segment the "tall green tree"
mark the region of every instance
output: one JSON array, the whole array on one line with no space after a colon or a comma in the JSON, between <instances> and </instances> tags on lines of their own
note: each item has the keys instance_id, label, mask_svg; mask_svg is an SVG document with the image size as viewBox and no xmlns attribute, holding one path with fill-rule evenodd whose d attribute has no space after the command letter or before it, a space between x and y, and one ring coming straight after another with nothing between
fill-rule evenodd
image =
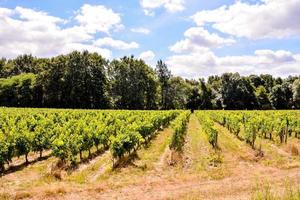
<instances>
[{"instance_id":1,"label":"tall green tree","mask_svg":"<svg viewBox=\"0 0 300 200\"><path fill-rule=\"evenodd\" d=\"M267 74L264 74L260 75L260 76L264 83L264 86L267 91L267 93L270 93L272 89L275 85L275 80L272 76L272 75Z\"/></svg>"},{"instance_id":2,"label":"tall green tree","mask_svg":"<svg viewBox=\"0 0 300 200\"><path fill-rule=\"evenodd\" d=\"M300 78L298 79L296 79L293 84L292 88L293 94L293 98L294 108L299 109L300 109Z\"/></svg>"},{"instance_id":3,"label":"tall green tree","mask_svg":"<svg viewBox=\"0 0 300 200\"><path fill-rule=\"evenodd\" d=\"M202 79L200 79L199 83L200 91L199 89L200 95L200 103L199 108L202 109L211 109L212 107L212 92L210 88L208 87L207 86L204 80Z\"/></svg>"},{"instance_id":4,"label":"tall green tree","mask_svg":"<svg viewBox=\"0 0 300 200\"><path fill-rule=\"evenodd\" d=\"M106 91L107 80L105 74L105 67L107 66L108 62L98 54L91 54L87 51L82 52L82 53L75 51L67 55L67 60L66 71L64 77L65 82L64 95L65 105L69 104L75 108L107 108L108 106Z\"/></svg>"},{"instance_id":5,"label":"tall green tree","mask_svg":"<svg viewBox=\"0 0 300 200\"><path fill-rule=\"evenodd\" d=\"M1 60L0 58L0 78L4 78L4 73L5 75L4 71L4 69L6 62L6 61L3 57Z\"/></svg>"},{"instance_id":6,"label":"tall green tree","mask_svg":"<svg viewBox=\"0 0 300 200\"><path fill-rule=\"evenodd\" d=\"M12 76L18 75L24 73L37 73L37 71L35 65L36 57L35 59L32 55L28 55L24 54L26 55L21 55L12 60L8 62L9 68L9 75Z\"/></svg>"},{"instance_id":7,"label":"tall green tree","mask_svg":"<svg viewBox=\"0 0 300 200\"><path fill-rule=\"evenodd\" d=\"M287 104L287 107L285 108L290 109L293 107L293 98L292 83L288 82L285 80L283 80L281 85L285 95L285 100Z\"/></svg>"},{"instance_id":8,"label":"tall green tree","mask_svg":"<svg viewBox=\"0 0 300 200\"><path fill-rule=\"evenodd\" d=\"M170 79L172 75L171 76L171 71L169 71L167 65L161 60L160 59L157 63L155 71L158 77L160 88L160 92L161 98L160 105L161 109L169 109L168 102L171 101L171 96L169 95L170 89Z\"/></svg>"},{"instance_id":9,"label":"tall green tree","mask_svg":"<svg viewBox=\"0 0 300 200\"><path fill-rule=\"evenodd\" d=\"M264 81L260 76L256 75L250 75L249 77L250 81L256 89L257 88L260 86L262 86L266 83Z\"/></svg>"},{"instance_id":10,"label":"tall green tree","mask_svg":"<svg viewBox=\"0 0 300 200\"><path fill-rule=\"evenodd\" d=\"M110 94L114 108L121 109L156 109L157 85L154 71L150 67L146 65L144 61L136 59L132 56L130 57L124 57L119 60L113 60L110 64L108 70L109 79L111 86L110 90Z\"/></svg>"},{"instance_id":11,"label":"tall green tree","mask_svg":"<svg viewBox=\"0 0 300 200\"><path fill-rule=\"evenodd\" d=\"M47 65L47 69L45 73L41 75L40 76L41 80L43 80L43 93L44 93L43 97L44 105L48 107L52 107L56 108L63 107L68 107L68 105L66 105L67 100L64 100L66 94L65 92L65 88L66 82L65 77L67 65L67 56L61 55L51 59L46 65Z\"/></svg>"},{"instance_id":12,"label":"tall green tree","mask_svg":"<svg viewBox=\"0 0 300 200\"><path fill-rule=\"evenodd\" d=\"M75 51L70 54L53 58L50 62L46 62L44 68L47 69L46 73L41 75L41 80L45 79L44 93L45 99L45 105L52 107L79 108L108 108L109 104L107 94L108 83L106 74L106 70L108 63L108 61L96 53L90 53L86 51L82 52Z\"/></svg>"},{"instance_id":13,"label":"tall green tree","mask_svg":"<svg viewBox=\"0 0 300 200\"><path fill-rule=\"evenodd\" d=\"M274 109L287 109L288 105L287 101L286 103L286 98L284 90L282 86L280 85L276 85L272 88L269 99Z\"/></svg>"},{"instance_id":14,"label":"tall green tree","mask_svg":"<svg viewBox=\"0 0 300 200\"><path fill-rule=\"evenodd\" d=\"M223 102L221 91L222 80L221 79L219 76L210 76L208 79L208 86L211 90L211 98L212 108L215 109L222 109L222 100Z\"/></svg>"},{"instance_id":15,"label":"tall green tree","mask_svg":"<svg viewBox=\"0 0 300 200\"><path fill-rule=\"evenodd\" d=\"M170 97L166 103L167 103L167 108L170 109L185 109L188 100L188 96L190 95L192 89L191 85L186 82L183 78L176 76L178 77L173 77L173 75L170 79L170 87L167 95Z\"/></svg>"},{"instance_id":16,"label":"tall green tree","mask_svg":"<svg viewBox=\"0 0 300 200\"><path fill-rule=\"evenodd\" d=\"M264 86L262 85L261 85L256 89L255 93L258 101L259 107L259 108L264 110L271 109L272 109L271 103L268 96L267 92Z\"/></svg>"},{"instance_id":17,"label":"tall green tree","mask_svg":"<svg viewBox=\"0 0 300 200\"><path fill-rule=\"evenodd\" d=\"M200 104L201 104L201 98L199 92L199 88L194 86L191 91L191 92L188 97L187 104L187 109L189 109L193 111L198 109Z\"/></svg>"},{"instance_id":18,"label":"tall green tree","mask_svg":"<svg viewBox=\"0 0 300 200\"><path fill-rule=\"evenodd\" d=\"M31 73L26 73L18 75L5 79L0 79L0 106L4 106L25 107L33 107L34 105L35 100L34 99L35 95L36 79L36 75L35 75Z\"/></svg>"},{"instance_id":19,"label":"tall green tree","mask_svg":"<svg viewBox=\"0 0 300 200\"><path fill-rule=\"evenodd\" d=\"M221 87L221 92L222 96L223 106L226 109L256 109L258 106L257 100L254 91L254 89L249 80L248 78L242 77L237 73L234 74L230 73L224 73L221 78L222 82Z\"/></svg>"}]
</instances>

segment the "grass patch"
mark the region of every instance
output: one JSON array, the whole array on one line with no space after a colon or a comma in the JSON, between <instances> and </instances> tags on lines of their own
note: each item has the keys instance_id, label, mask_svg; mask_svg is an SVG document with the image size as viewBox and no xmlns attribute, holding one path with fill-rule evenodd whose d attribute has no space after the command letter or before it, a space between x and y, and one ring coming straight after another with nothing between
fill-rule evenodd
<instances>
[{"instance_id":1,"label":"grass patch","mask_svg":"<svg viewBox=\"0 0 300 200\"><path fill-rule=\"evenodd\" d=\"M83 169L80 169L79 167L79 171L76 171L69 176L68 176L66 180L69 181L75 182L80 184L84 184L89 182L92 177L98 172L96 171L100 171L101 167L103 167L105 168L110 166L108 165L112 166L111 158L110 156L110 152L108 151L104 154L99 156L101 156L96 162L90 161L93 163L87 163L84 165L89 165ZM95 159L97 159L96 157ZM105 170L104 168L103 170Z\"/></svg>"},{"instance_id":2,"label":"grass patch","mask_svg":"<svg viewBox=\"0 0 300 200\"><path fill-rule=\"evenodd\" d=\"M285 144L280 144L276 142L261 138L257 138L257 144L259 144L262 146L262 150L265 152L265 156L261 163L265 165L266 166L271 166L276 167L282 169L288 169L298 167L300 166L300 162L299 157L295 156L294 156L288 152L287 153L284 149Z\"/></svg>"},{"instance_id":3,"label":"grass patch","mask_svg":"<svg viewBox=\"0 0 300 200\"><path fill-rule=\"evenodd\" d=\"M19 199L17 200L22 199L28 199L32 197L31 194L32 193L26 192L22 192L24 191L20 192L17 192L14 199Z\"/></svg>"},{"instance_id":4,"label":"grass patch","mask_svg":"<svg viewBox=\"0 0 300 200\"><path fill-rule=\"evenodd\" d=\"M8 200L13 199L13 196L10 194L6 192L2 192L4 193L0 193L0 200Z\"/></svg>"},{"instance_id":5,"label":"grass patch","mask_svg":"<svg viewBox=\"0 0 300 200\"><path fill-rule=\"evenodd\" d=\"M221 148L224 148L224 152L225 150L227 151L235 155L236 155L243 160L250 160L251 158L249 157L251 154L252 149L249 147L247 145L244 141L239 140L236 136L232 134L224 127L218 124L216 124L217 129L219 133L219 140L221 144Z\"/></svg>"},{"instance_id":6,"label":"grass patch","mask_svg":"<svg viewBox=\"0 0 300 200\"><path fill-rule=\"evenodd\" d=\"M299 185L295 186L288 182L286 182L282 189L282 192L280 189L275 190L270 183L265 184L256 186L252 195L252 200L300 200L300 189Z\"/></svg>"},{"instance_id":7,"label":"grass patch","mask_svg":"<svg viewBox=\"0 0 300 200\"><path fill-rule=\"evenodd\" d=\"M187 136L188 138L187 150L186 153L188 157L190 157L192 163L190 167L192 169L191 173L196 173L203 178L210 179L221 179L225 177L229 174L228 171L224 165L224 156L222 150L216 150L212 148L208 141L207 135L202 131L201 126L196 116L193 113L190 118L190 122L188 126Z\"/></svg>"},{"instance_id":8,"label":"grass patch","mask_svg":"<svg viewBox=\"0 0 300 200\"><path fill-rule=\"evenodd\" d=\"M64 188L60 187L60 188L50 190L50 189L45 191L44 194L45 197L52 197L61 196L67 193L67 192Z\"/></svg>"}]
</instances>

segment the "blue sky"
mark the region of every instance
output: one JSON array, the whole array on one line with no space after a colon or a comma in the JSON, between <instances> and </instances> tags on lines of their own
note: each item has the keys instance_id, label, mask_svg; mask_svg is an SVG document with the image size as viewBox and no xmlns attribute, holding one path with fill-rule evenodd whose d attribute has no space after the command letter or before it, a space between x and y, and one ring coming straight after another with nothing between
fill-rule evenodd
<instances>
[{"instance_id":1,"label":"blue sky","mask_svg":"<svg viewBox=\"0 0 300 200\"><path fill-rule=\"evenodd\" d=\"M110 59L132 54L143 59L150 65L154 66L158 59L163 59L175 75L179 75L190 78L206 77L213 74L220 74L226 72L238 72L244 75L249 74L271 73L276 76L300 75L300 29L299 20L300 0L243 0L239 1L227 0L134 0L127 1L121 0L74 0L70 1L52 0L0 0L0 57L13 58L20 54L29 53L39 57L48 57L74 50L84 50L95 51Z\"/></svg>"}]
</instances>

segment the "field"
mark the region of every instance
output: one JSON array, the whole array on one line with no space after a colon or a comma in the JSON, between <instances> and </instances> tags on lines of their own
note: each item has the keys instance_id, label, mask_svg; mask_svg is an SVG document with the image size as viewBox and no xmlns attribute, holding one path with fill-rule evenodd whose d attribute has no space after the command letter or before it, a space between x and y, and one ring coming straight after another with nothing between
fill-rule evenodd
<instances>
[{"instance_id":1,"label":"field","mask_svg":"<svg viewBox=\"0 0 300 200\"><path fill-rule=\"evenodd\" d=\"M10 108L0 108L0 199L136 199L300 199L300 111L197 111L193 113L184 110L158 111L95 110L32 109Z\"/></svg>"}]
</instances>

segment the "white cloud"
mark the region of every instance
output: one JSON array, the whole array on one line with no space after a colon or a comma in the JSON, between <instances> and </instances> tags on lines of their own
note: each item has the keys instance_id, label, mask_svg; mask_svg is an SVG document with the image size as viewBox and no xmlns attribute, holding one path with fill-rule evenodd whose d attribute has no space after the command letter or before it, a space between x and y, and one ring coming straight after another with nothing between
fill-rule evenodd
<instances>
[{"instance_id":1,"label":"white cloud","mask_svg":"<svg viewBox=\"0 0 300 200\"><path fill-rule=\"evenodd\" d=\"M88 50L92 52L96 52L109 59L112 55L112 51L101 46L107 46L115 48L124 49L137 48L138 44L133 42L128 43L118 40L111 40L111 44L104 39L107 43L103 43L102 45L96 45L97 38L94 33L102 32L107 35L110 31L116 31L121 25L121 19L119 14L113 12L112 10L100 5L93 6L89 5L84 5L75 15L75 21L73 20L68 21L61 18L49 15L48 13L27 8L17 7L14 9L0 8L0 57L12 58L22 54L32 54L39 57L50 57L55 55L68 53L74 50ZM90 19L94 17L96 19Z\"/></svg>"},{"instance_id":2,"label":"white cloud","mask_svg":"<svg viewBox=\"0 0 300 200\"><path fill-rule=\"evenodd\" d=\"M63 29L61 25L65 23L65 20L57 17L51 16L44 12L18 7L14 8L16 9L1 9L0 12L0 56L11 58L23 54L32 54L35 56L48 57L63 53L67 53L73 50L82 50L86 49L100 53L105 57L110 57L111 53L109 50L100 48L87 43L95 38L85 31L83 27L79 26L75 26Z\"/></svg>"},{"instance_id":3,"label":"white cloud","mask_svg":"<svg viewBox=\"0 0 300 200\"><path fill-rule=\"evenodd\" d=\"M203 26L211 26L221 32L227 34L237 37L244 37L252 39L271 38L281 38L300 34L300 26L297 19L300 19L300 0L292 0L288 1L282 0L263 0L259 3L253 4L237 1L232 6L223 6L214 10L201 11L195 14L193 18L198 27L193 27L187 30L184 34L185 38L179 41L168 49L180 55L173 55L168 57L166 61L173 73L188 78L208 77L209 75L220 74L227 72L238 72L243 75L267 73L277 76L300 75L300 54L294 54L288 51L281 50L277 51L267 50L256 50L252 55L230 56L218 56L211 50L235 43L235 40L230 38L224 38L215 33L209 33Z\"/></svg>"},{"instance_id":4,"label":"white cloud","mask_svg":"<svg viewBox=\"0 0 300 200\"><path fill-rule=\"evenodd\" d=\"M282 38L300 34L300 24L298 23L300 18L300 0L261 0L261 3L251 4L241 1L237 1L233 4L229 6L225 6L212 10L206 10L198 12L192 17L197 24L197 25L202 26L207 23L210 23L216 29L222 32L239 37L244 37L252 39L271 38Z\"/></svg>"},{"instance_id":5,"label":"white cloud","mask_svg":"<svg viewBox=\"0 0 300 200\"><path fill-rule=\"evenodd\" d=\"M8 16L12 15L13 11L9 9L5 8L0 8L0 17L7 16Z\"/></svg>"},{"instance_id":6,"label":"white cloud","mask_svg":"<svg viewBox=\"0 0 300 200\"><path fill-rule=\"evenodd\" d=\"M172 46L171 45L170 50L176 53L179 53L201 51L205 50L207 48L216 48L224 46L233 44L235 41L232 39L226 39L221 37L215 33L209 33L208 31L201 27L195 27L188 29L184 34L184 35L186 39L180 41L176 43Z\"/></svg>"},{"instance_id":7,"label":"white cloud","mask_svg":"<svg viewBox=\"0 0 300 200\"><path fill-rule=\"evenodd\" d=\"M114 49L124 50L135 49L139 48L139 44L138 44L135 42L126 43L126 42L119 40L115 40L111 38L107 37L99 39L93 43L97 46L102 47L110 47Z\"/></svg>"},{"instance_id":8,"label":"white cloud","mask_svg":"<svg viewBox=\"0 0 300 200\"><path fill-rule=\"evenodd\" d=\"M87 4L84 4L80 9L76 17L75 18L80 24L88 33L92 33L101 32L109 33L109 31L116 28L118 29L123 26L121 23L121 19L120 14L116 13L111 9L106 8L105 6L99 5L95 6Z\"/></svg>"},{"instance_id":9,"label":"white cloud","mask_svg":"<svg viewBox=\"0 0 300 200\"><path fill-rule=\"evenodd\" d=\"M146 63L151 65L155 57L155 56L154 52L149 50L149 51L142 52L139 56L139 59L141 59L145 61Z\"/></svg>"},{"instance_id":10,"label":"white cloud","mask_svg":"<svg viewBox=\"0 0 300 200\"><path fill-rule=\"evenodd\" d=\"M140 3L142 7L144 10L145 15L153 16L154 14L153 10L162 7L166 9L167 11L172 13L184 10L184 5L185 1L183 0L140 0Z\"/></svg>"},{"instance_id":11,"label":"white cloud","mask_svg":"<svg viewBox=\"0 0 300 200\"><path fill-rule=\"evenodd\" d=\"M217 56L211 51L207 50L206 52L200 52L202 53L195 52L188 54L176 55L168 57L166 63L169 65L172 72L177 75L180 75L187 78L192 78L207 77L210 75L221 74L227 72L238 72L243 75L256 74L260 74L264 73L271 74L277 76L300 75L300 54L293 55L291 52L285 51L279 50L281 51L261 50L255 51L254 55L232 56L227 56L221 57Z\"/></svg>"},{"instance_id":12,"label":"white cloud","mask_svg":"<svg viewBox=\"0 0 300 200\"><path fill-rule=\"evenodd\" d=\"M146 35L150 33L150 30L146 28L140 27L136 28L129 29L132 30L130 31L137 33L146 34Z\"/></svg>"},{"instance_id":13,"label":"white cloud","mask_svg":"<svg viewBox=\"0 0 300 200\"><path fill-rule=\"evenodd\" d=\"M275 52L270 50L257 50L256 52L255 50L255 55L266 58L267 59L272 61L272 60L277 62L278 63L284 63L297 61L296 60L291 52L287 51L280 50Z\"/></svg>"},{"instance_id":14,"label":"white cloud","mask_svg":"<svg viewBox=\"0 0 300 200\"><path fill-rule=\"evenodd\" d=\"M60 23L64 22L64 20L60 18L51 16L50 17L47 13L39 11L33 11L35 10L20 7L16 7L14 11L19 14L20 19L33 22L42 22L40 21L51 23L57 24L55 23Z\"/></svg>"}]
</instances>

